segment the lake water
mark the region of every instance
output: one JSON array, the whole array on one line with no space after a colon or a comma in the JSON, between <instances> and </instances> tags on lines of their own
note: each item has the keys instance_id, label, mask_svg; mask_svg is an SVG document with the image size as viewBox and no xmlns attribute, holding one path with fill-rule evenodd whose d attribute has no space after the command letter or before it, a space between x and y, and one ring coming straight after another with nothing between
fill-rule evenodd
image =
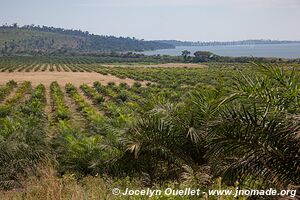
<instances>
[{"instance_id":1,"label":"lake water","mask_svg":"<svg viewBox=\"0 0 300 200\"><path fill-rule=\"evenodd\" d=\"M290 44L281 44L249 45L215 46L178 46L174 49L165 49L153 51L146 51L141 53L148 55L158 55L156 54L165 55L181 55L182 50L187 50L193 53L197 51L209 51L221 56L229 56L234 57L245 56L252 57L250 56L257 57L267 57L290 58L300 58L300 43L292 43Z\"/></svg>"}]
</instances>

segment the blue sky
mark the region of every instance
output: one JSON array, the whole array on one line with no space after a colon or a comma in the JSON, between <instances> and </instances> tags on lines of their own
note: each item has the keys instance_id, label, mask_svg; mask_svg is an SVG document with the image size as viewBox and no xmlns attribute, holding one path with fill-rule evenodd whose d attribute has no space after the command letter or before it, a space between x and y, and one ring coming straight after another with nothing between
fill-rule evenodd
<instances>
[{"instance_id":1,"label":"blue sky","mask_svg":"<svg viewBox=\"0 0 300 200\"><path fill-rule=\"evenodd\" d=\"M85 30L97 34L135 37L142 39L171 39L201 41L221 41L251 39L275 39L300 40L300 0L53 0L49 1L43 0L0 0L0 23L11 23L44 25Z\"/></svg>"}]
</instances>

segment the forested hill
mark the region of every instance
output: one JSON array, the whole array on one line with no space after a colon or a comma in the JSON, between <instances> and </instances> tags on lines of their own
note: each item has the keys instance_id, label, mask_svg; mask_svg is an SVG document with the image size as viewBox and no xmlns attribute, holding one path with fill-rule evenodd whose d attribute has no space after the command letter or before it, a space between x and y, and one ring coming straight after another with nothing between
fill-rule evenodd
<instances>
[{"instance_id":1,"label":"forested hill","mask_svg":"<svg viewBox=\"0 0 300 200\"><path fill-rule=\"evenodd\" d=\"M15 24L10 26L0 26L0 54L35 53L44 54L53 53L80 52L110 52L114 51L118 52L123 51L135 51L152 50L168 48L174 48L174 45L162 43L154 41L147 41L126 37L120 37L97 35L91 34L87 31L73 30L43 26L42 27L38 26L30 25L20 27Z\"/></svg>"}]
</instances>

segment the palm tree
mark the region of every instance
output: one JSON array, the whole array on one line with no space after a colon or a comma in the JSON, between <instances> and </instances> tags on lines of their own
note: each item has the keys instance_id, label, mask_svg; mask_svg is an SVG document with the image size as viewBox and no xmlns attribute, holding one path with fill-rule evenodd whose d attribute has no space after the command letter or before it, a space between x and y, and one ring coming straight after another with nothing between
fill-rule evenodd
<instances>
[{"instance_id":1,"label":"palm tree","mask_svg":"<svg viewBox=\"0 0 300 200\"><path fill-rule=\"evenodd\" d=\"M298 114L299 110L299 81L294 71L286 71L278 66L260 65L254 65L261 71L256 76L240 74L237 78L231 93L224 92L222 88L214 89L204 88L193 91L180 103L175 104L167 101L157 102L152 101L153 108L148 112L133 126L127 131L127 149L139 159L151 166L149 173L165 169L164 163L176 169L176 173L180 173L183 166L190 166L195 169L201 166L211 165L214 177L223 176L225 182L231 184L237 180L245 184L254 183L258 186L273 185L279 188L287 188L288 184L298 185L300 178L300 144L299 137L300 127Z\"/></svg>"},{"instance_id":2,"label":"palm tree","mask_svg":"<svg viewBox=\"0 0 300 200\"><path fill-rule=\"evenodd\" d=\"M149 101L155 106L149 111L130 128L127 131L125 135L127 139L125 143L128 151L134 154L135 158L141 161L139 169L149 174L154 179L160 175L168 179L167 173L171 177L179 179L182 175L181 173L187 169L199 170L199 165L205 165L207 162L204 157L206 150L204 137L205 138L207 134L207 129L211 119L218 113L218 108L220 104L219 92L216 90L209 90L202 93L195 91L188 96L185 103L174 104L163 98L157 97Z\"/></svg>"},{"instance_id":3,"label":"palm tree","mask_svg":"<svg viewBox=\"0 0 300 200\"><path fill-rule=\"evenodd\" d=\"M238 80L236 84L238 91L232 95L227 100L226 109L223 110L221 115L216 119L216 123L208 139L209 150L207 154L217 171L228 180L232 181L239 180L247 181L252 180L258 180L268 184L274 184L279 188L285 188L290 184L299 184L300 176L300 143L299 136L300 126L298 114L299 112L299 83L298 78L293 71L289 72L285 71L277 66L263 65L255 65L263 70L258 76L250 77L242 74L243 78Z\"/></svg>"}]
</instances>

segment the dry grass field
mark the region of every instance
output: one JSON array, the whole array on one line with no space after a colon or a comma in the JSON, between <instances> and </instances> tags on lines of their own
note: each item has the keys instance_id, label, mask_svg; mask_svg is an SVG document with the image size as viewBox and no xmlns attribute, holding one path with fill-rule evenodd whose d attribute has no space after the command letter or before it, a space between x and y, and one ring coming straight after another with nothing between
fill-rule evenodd
<instances>
[{"instance_id":1,"label":"dry grass field","mask_svg":"<svg viewBox=\"0 0 300 200\"><path fill-rule=\"evenodd\" d=\"M49 86L53 81L57 81L60 85L64 85L68 83L72 83L76 86L79 86L84 83L90 85L94 84L92 82L98 81L105 85L110 82L114 82L117 84L123 83L127 83L128 85L132 85L135 81L131 79L125 78L126 79L121 79L115 76L109 75L104 75L94 72L56 72L58 71L51 72L47 71L43 72L37 72L0 72L0 85L3 85L10 80L14 80L18 83L25 81L29 81L35 86L41 83L45 85L45 86Z\"/></svg>"}]
</instances>

